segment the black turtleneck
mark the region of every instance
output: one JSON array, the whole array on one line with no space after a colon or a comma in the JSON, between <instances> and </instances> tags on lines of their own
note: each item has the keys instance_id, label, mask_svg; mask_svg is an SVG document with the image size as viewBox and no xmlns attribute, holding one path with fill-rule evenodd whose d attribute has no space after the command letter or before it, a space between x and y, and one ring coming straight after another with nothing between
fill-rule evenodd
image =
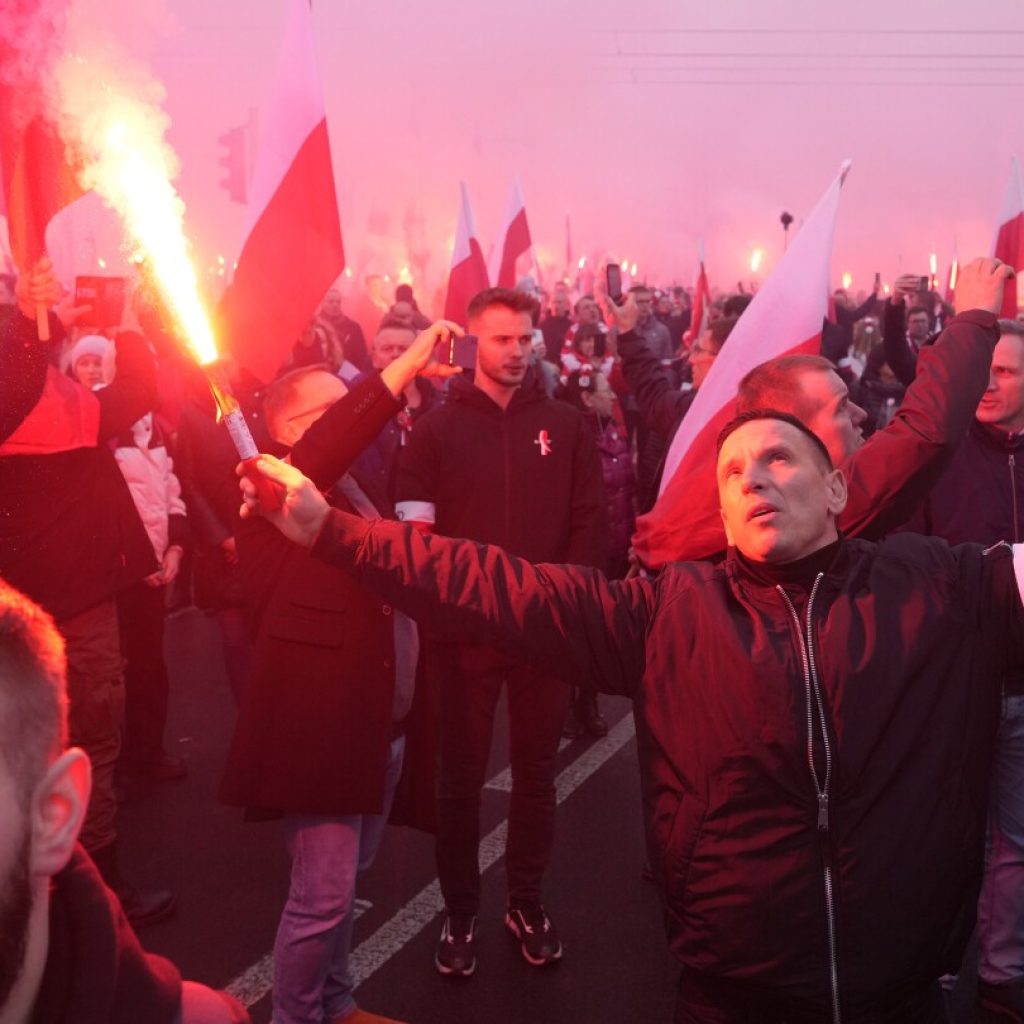
<instances>
[{"instance_id":1,"label":"black turtleneck","mask_svg":"<svg viewBox=\"0 0 1024 1024\"><path fill-rule=\"evenodd\" d=\"M788 591L795 588L807 595L810 591L818 574L829 571L836 562L842 546L842 539L838 537L835 541L799 559L790 562L779 564L752 561L736 550L737 561L746 576L765 586L782 586Z\"/></svg>"}]
</instances>

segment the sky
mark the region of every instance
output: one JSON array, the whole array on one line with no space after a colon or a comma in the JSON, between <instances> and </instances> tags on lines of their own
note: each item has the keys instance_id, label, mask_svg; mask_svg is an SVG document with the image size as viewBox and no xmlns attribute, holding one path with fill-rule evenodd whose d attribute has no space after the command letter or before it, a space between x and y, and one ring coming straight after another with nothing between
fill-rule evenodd
<instances>
[{"instance_id":1,"label":"sky","mask_svg":"<svg viewBox=\"0 0 1024 1024\"><path fill-rule=\"evenodd\" d=\"M941 277L956 247L960 260L989 252L1014 153L1024 156L1024 2L1000 0L975 5L919 0L862 0L857 5L783 0L632 0L520 0L515 6L486 0L312 1L346 253L356 279L371 271L395 275L403 265L428 293L445 276L461 178L469 185L485 252L497 232L512 180L519 177L542 270L562 273L569 217L574 258L611 256L638 263L638 276L660 284L691 283L702 240L710 276L721 288L751 279L751 251L763 249L762 279L781 255L784 238L779 216L786 209L800 222L848 156L851 160L836 238L833 275L852 274L854 290L869 286L876 270L889 282L900 272L927 274L930 252L936 252ZM245 210L219 186L218 136L258 111L269 83L289 0L92 0L108 19L118 7L118 41L163 84L189 234L203 267L230 266L241 246ZM93 230L92 249L106 254L114 234Z\"/></svg>"}]
</instances>

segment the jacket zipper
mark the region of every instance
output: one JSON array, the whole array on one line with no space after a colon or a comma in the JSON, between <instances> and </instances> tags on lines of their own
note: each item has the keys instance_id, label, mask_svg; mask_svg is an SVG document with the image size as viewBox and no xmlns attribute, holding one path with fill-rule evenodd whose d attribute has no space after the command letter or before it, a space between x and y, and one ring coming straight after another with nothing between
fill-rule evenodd
<instances>
[{"instance_id":1,"label":"jacket zipper","mask_svg":"<svg viewBox=\"0 0 1024 1024\"><path fill-rule=\"evenodd\" d=\"M807 733L807 760L818 803L817 830L821 835L829 832L829 793L832 769L832 754L815 660L812 621L814 601L824 574L820 572L816 577L808 600L805 628L802 627L794 605L782 586L775 587L781 595L796 627L799 640L804 679ZM833 880L831 858L826 835L822 835L822 847L825 861L823 874L828 936L828 950L833 1024L841 1024L838 984L838 970ZM824 781L820 781L814 761L814 713L816 709L822 736L826 764Z\"/></svg>"},{"instance_id":2,"label":"jacket zipper","mask_svg":"<svg viewBox=\"0 0 1024 1024\"><path fill-rule=\"evenodd\" d=\"M1009 452L1008 459L1013 515L1014 543L1019 543L1018 503L1017 499L1015 473L1015 452Z\"/></svg>"}]
</instances>

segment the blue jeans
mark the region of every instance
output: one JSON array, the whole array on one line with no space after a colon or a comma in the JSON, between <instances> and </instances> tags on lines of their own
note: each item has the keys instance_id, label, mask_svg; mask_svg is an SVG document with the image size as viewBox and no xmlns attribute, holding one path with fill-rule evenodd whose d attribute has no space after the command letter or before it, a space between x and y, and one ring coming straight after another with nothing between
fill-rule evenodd
<instances>
[{"instance_id":1,"label":"blue jeans","mask_svg":"<svg viewBox=\"0 0 1024 1024\"><path fill-rule=\"evenodd\" d=\"M997 737L993 767L993 792L990 816L990 844L978 910L978 927L980 952L979 975L987 983L1002 984L1024 980L1024 696L1008 696L1004 699L1003 714Z\"/></svg>"},{"instance_id":2,"label":"blue jeans","mask_svg":"<svg viewBox=\"0 0 1024 1024\"><path fill-rule=\"evenodd\" d=\"M405 737L391 743L386 779L384 807L381 814L338 817L290 814L285 816L285 836L292 863L289 895L279 923L274 949L273 1024L312 1024L346 1018L355 1012L354 985L347 966L352 936L357 875L370 868L380 845L403 762Z\"/></svg>"}]
</instances>

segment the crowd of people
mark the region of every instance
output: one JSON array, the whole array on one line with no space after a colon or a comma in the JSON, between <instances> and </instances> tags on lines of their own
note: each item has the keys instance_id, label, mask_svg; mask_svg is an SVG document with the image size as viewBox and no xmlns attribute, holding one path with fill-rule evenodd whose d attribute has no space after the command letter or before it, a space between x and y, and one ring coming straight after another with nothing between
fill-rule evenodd
<instances>
[{"instance_id":1,"label":"crowd of people","mask_svg":"<svg viewBox=\"0 0 1024 1024\"><path fill-rule=\"evenodd\" d=\"M275 512L243 476L204 375L188 357L158 296L140 286L121 323L105 324L69 302L46 259L18 280L0 277L0 862L0 944L0 1020L82 1020L68 944L42 939L46 929L89 929L107 949L109 1020L245 1020L233 999L184 982L167 962L143 953L133 932L176 912L170 890L137 888L117 852L117 778L130 773L169 785L189 771L164 741L174 689L163 651L167 611L193 605L215 620L237 715L218 797L255 820L280 817L292 871L274 945L273 1019L279 1024L388 1021L357 1006L349 963L358 876L370 868L389 821L433 832L444 908L433 965L445 977L470 977L478 961L480 803L500 697L508 699L511 773L505 924L528 963L544 969L564 956L557 927L544 904L544 879L556 833L555 760L561 738L605 735L599 691L633 699L650 873L664 903L670 949L680 965L677 1022L938 1022L977 920L981 1005L1006 1020L1024 1022L1024 555L1024 464L1024 320L997 320L1010 269L989 259L965 267L954 300L903 276L889 295L834 292L818 355L787 355L756 367L740 382L736 418L718 438L719 522L700 521L697 501L676 509L678 561L655 567L634 546L638 518L656 507L669 445L753 296L715 292L697 324L688 290L634 284L618 301L532 281L475 295L461 324L430 320L406 284L388 302L378 277L352 308L335 288L265 382L227 356L221 366L284 502ZM51 342L38 340L38 308L47 308Z\"/></svg>"}]
</instances>

